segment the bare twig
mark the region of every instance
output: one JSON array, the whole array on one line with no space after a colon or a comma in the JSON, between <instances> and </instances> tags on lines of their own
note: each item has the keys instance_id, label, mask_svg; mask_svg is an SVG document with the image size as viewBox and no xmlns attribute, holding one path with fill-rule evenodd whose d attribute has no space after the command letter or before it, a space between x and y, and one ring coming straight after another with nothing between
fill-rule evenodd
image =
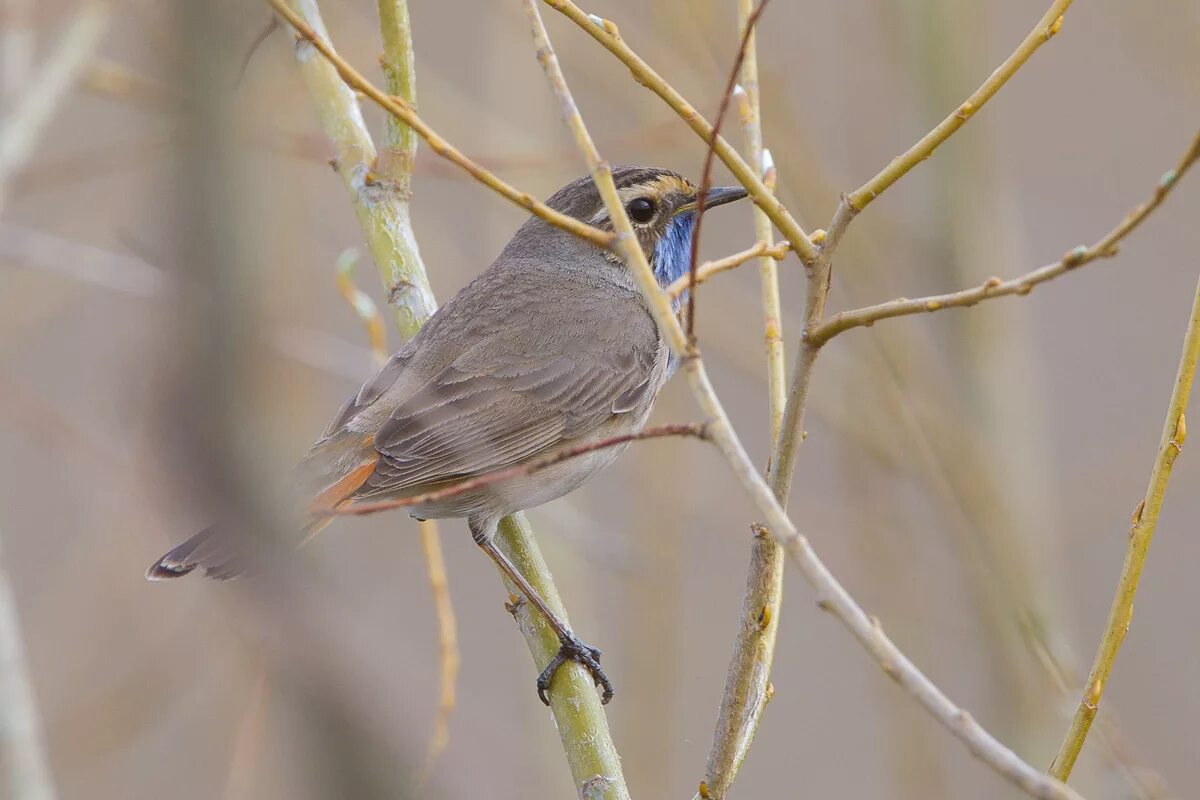
<instances>
[{"instance_id":1,"label":"bare twig","mask_svg":"<svg viewBox=\"0 0 1200 800\"><path fill-rule=\"evenodd\" d=\"M1074 0L1055 0L1030 32L1007 59L963 102L940 123L905 152L891 161L883 170L862 186L842 198L828 227L826 248L831 251L836 248L850 221L875 198L922 161L960 128L1026 63L1036 50L1058 32L1062 23L1062 16Z\"/></svg>"},{"instance_id":2,"label":"bare twig","mask_svg":"<svg viewBox=\"0 0 1200 800\"><path fill-rule=\"evenodd\" d=\"M705 427L709 438L723 454L736 477L764 515L769 529L817 592L819 605L840 620L875 658L887 673L986 764L1033 796L1045 800L1078 800L1080 796L1061 782L1036 770L988 733L969 714L954 704L885 636L879 622L866 614L822 563L805 537L796 530L768 483L761 477L739 440L709 380L701 358L674 315L669 296L659 288L645 255L639 246L611 176L611 170L598 153L569 92L536 7L536 0L525 0L533 26L539 59L559 100L565 122L585 158L618 236L616 248L633 274L664 339L682 362L694 396L709 420Z\"/></svg>"},{"instance_id":3,"label":"bare twig","mask_svg":"<svg viewBox=\"0 0 1200 800\"><path fill-rule=\"evenodd\" d=\"M439 501L483 488L517 477L531 475L568 460L594 452L642 440L675 436L691 436L705 440L707 434L705 426L699 423L679 423L647 428L635 433L619 435L577 445L531 460L523 464L488 473L442 488L409 497L351 504L335 509L326 509L315 511L319 516L366 515L401 508L417 506Z\"/></svg>"},{"instance_id":4,"label":"bare twig","mask_svg":"<svg viewBox=\"0 0 1200 800\"><path fill-rule=\"evenodd\" d=\"M551 224L604 248L612 246L613 235L556 211L528 194L517 189L463 154L429 127L416 113L414 109L401 99L386 94L359 73L336 53L325 37L308 24L298 13L287 5L287 0L266 0L297 33L302 39L310 44L332 65L345 84L365 95L386 111L413 128L435 153L464 170L476 180L512 202ZM310 57L301 52L300 58L304 61ZM371 177L369 173L361 177L367 182ZM314 0L302 0L307 5Z\"/></svg>"},{"instance_id":5,"label":"bare twig","mask_svg":"<svg viewBox=\"0 0 1200 800\"><path fill-rule=\"evenodd\" d=\"M1050 769L1051 774L1064 781L1069 777L1093 721L1117 655L1132 621L1134 600L1151 541L1158 522L1166 489L1174 463L1182 449L1187 434L1185 416L1200 351L1200 282L1198 282L1180 359L1158 449L1145 496L1134 511L1126 556L1106 625L1078 707L1066 736Z\"/></svg>"},{"instance_id":6,"label":"bare twig","mask_svg":"<svg viewBox=\"0 0 1200 800\"><path fill-rule=\"evenodd\" d=\"M1158 207L1191 166L1200 158L1200 133L1198 133L1174 169L1165 173L1159 181L1150 199L1133 209L1121 222L1092 245L1075 247L1058 261L1007 281L993 277L980 286L955 292L913 299L900 298L876 305L840 312L808 331L808 340L818 347L839 333L856 327L869 326L882 319L937 311L948 308L973 306L981 301L1003 296L1028 294L1036 286L1091 262L1117 255L1119 244Z\"/></svg>"},{"instance_id":7,"label":"bare twig","mask_svg":"<svg viewBox=\"0 0 1200 800\"><path fill-rule=\"evenodd\" d=\"M543 0L547 5L564 14L626 65L638 82L662 98L694 132L707 142L712 141L712 125L676 90L656 72L623 41L615 24L590 16L570 0ZM802 260L808 263L817 257L816 247L798 223L764 183L757 167L751 168L724 138L717 136L713 146L716 154L749 194L757 206L763 210L789 241Z\"/></svg>"},{"instance_id":8,"label":"bare twig","mask_svg":"<svg viewBox=\"0 0 1200 800\"><path fill-rule=\"evenodd\" d=\"M712 171L716 142L730 104L748 45L756 24L769 0L761 0L744 23L741 39L726 84L710 134L701 173L694 224L691 233L689 269L688 274L690 291L688 297L687 326L686 331L689 340L694 340L694 326L698 257L703 217L706 207L706 196L712 185Z\"/></svg>"},{"instance_id":9,"label":"bare twig","mask_svg":"<svg viewBox=\"0 0 1200 800\"><path fill-rule=\"evenodd\" d=\"M731 270L757 257L761 257L768 260L772 263L785 257L790 248L787 242L772 246L765 241L760 241L750 247L725 257L703 263L694 272L695 282L691 285L692 275L685 275L670 284L666 290L671 297L676 298L693 286L701 284L720 273Z\"/></svg>"}]
</instances>

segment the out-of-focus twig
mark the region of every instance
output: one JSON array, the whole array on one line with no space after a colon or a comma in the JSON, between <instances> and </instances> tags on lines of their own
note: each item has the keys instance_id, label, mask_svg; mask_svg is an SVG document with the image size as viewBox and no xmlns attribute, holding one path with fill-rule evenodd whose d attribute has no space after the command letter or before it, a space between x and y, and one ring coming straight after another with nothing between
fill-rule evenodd
<instances>
[{"instance_id":1,"label":"out-of-focus twig","mask_svg":"<svg viewBox=\"0 0 1200 800\"><path fill-rule=\"evenodd\" d=\"M240 721L233 740L233 748L221 800L246 800L254 796L254 772L259 760L270 689L270 674L266 653L262 652L258 656L253 670L254 678L250 696L243 708Z\"/></svg>"},{"instance_id":2,"label":"out-of-focus twig","mask_svg":"<svg viewBox=\"0 0 1200 800\"><path fill-rule=\"evenodd\" d=\"M35 69L22 94L0 121L0 216L4 211L9 183L15 173L29 158L40 140L42 131L63 98L70 89L108 25L111 12L107 4L98 0L92 0L83 5L44 62Z\"/></svg>"},{"instance_id":3,"label":"out-of-focus twig","mask_svg":"<svg viewBox=\"0 0 1200 800\"><path fill-rule=\"evenodd\" d=\"M972 306L984 300L1011 295L1026 295L1036 286L1091 262L1116 256L1120 242L1140 225L1162 202L1187 171L1200 157L1200 133L1197 134L1175 168L1168 171L1160 179L1151 198L1130 211L1122 221L1092 245L1075 247L1058 261L1009 280L991 278L980 286L955 292L913 299L900 298L876 305L841 312L827 319L808 332L808 340L818 346L834 336L852 328L871 325L882 319L937 311L941 309Z\"/></svg>"},{"instance_id":4,"label":"out-of-focus twig","mask_svg":"<svg viewBox=\"0 0 1200 800\"><path fill-rule=\"evenodd\" d=\"M388 358L386 335L383 321L377 306L369 296L355 285L353 275L358 256L356 248L348 248L337 258L336 281L338 291L365 327L373 359L377 366L382 365Z\"/></svg>"},{"instance_id":5,"label":"out-of-focus twig","mask_svg":"<svg viewBox=\"0 0 1200 800\"><path fill-rule=\"evenodd\" d=\"M9 797L21 800L54 800L56 793L41 731L41 723L26 659L16 600L6 567L2 541L0 541L0 763L7 765Z\"/></svg>"},{"instance_id":6,"label":"out-of-focus twig","mask_svg":"<svg viewBox=\"0 0 1200 800\"><path fill-rule=\"evenodd\" d=\"M773 245L765 241L760 241L748 248L728 256L703 263L695 271L693 285L699 285L718 274L735 268L757 257L761 257L768 260L772 263L785 257L790 250L788 242ZM665 291L673 297L678 297L684 292L689 290L692 276L684 275L670 284Z\"/></svg>"},{"instance_id":7,"label":"out-of-focus twig","mask_svg":"<svg viewBox=\"0 0 1200 800\"><path fill-rule=\"evenodd\" d=\"M426 781L449 742L449 720L456 704L456 685L460 662L456 620L451 597L447 572L440 542L440 533L435 520L424 520L419 523L421 543L426 562L429 582L434 601L439 635L439 661L440 689L437 715L422 773L422 782Z\"/></svg>"},{"instance_id":8,"label":"out-of-focus twig","mask_svg":"<svg viewBox=\"0 0 1200 800\"><path fill-rule=\"evenodd\" d=\"M32 23L33 0L5 0L0 5L0 16L4 20L0 36L0 111L7 112L19 94L22 86L26 83L34 58L36 43L35 27Z\"/></svg>"},{"instance_id":9,"label":"out-of-focus twig","mask_svg":"<svg viewBox=\"0 0 1200 800\"><path fill-rule=\"evenodd\" d=\"M1126 556L1106 625L1078 707L1066 736L1050 769L1051 774L1064 782L1069 777L1097 712L1101 698L1119 650L1131 624L1134 600L1151 541L1158 522L1168 481L1187 434L1185 414L1200 353L1200 282L1198 282L1166 417L1146 494L1133 513Z\"/></svg>"}]
</instances>

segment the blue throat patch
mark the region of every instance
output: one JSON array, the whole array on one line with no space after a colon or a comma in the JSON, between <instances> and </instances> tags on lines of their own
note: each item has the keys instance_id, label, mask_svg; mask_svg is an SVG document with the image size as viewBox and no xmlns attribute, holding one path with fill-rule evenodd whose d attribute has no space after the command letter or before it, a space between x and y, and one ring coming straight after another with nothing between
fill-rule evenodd
<instances>
[{"instance_id":1,"label":"blue throat patch","mask_svg":"<svg viewBox=\"0 0 1200 800\"><path fill-rule=\"evenodd\" d=\"M653 271L659 285L665 288L688 272L690 264L692 231L695 223L695 212L686 212L672 218L666 230L658 242L653 255ZM686 298L686 292L680 299Z\"/></svg>"}]
</instances>

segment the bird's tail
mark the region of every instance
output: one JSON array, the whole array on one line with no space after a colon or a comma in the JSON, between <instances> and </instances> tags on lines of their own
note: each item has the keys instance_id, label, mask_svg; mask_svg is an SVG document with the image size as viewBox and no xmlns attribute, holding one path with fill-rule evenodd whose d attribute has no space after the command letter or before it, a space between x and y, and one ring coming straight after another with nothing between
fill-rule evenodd
<instances>
[{"instance_id":1,"label":"bird's tail","mask_svg":"<svg viewBox=\"0 0 1200 800\"><path fill-rule=\"evenodd\" d=\"M253 570L258 560L252 541L222 526L211 526L166 553L147 570L146 578L150 580L163 580L181 577L199 569L208 577L220 580L226 580ZM345 505L373 472L378 456L376 452L371 457L361 462L318 492L308 508L311 515L296 540L297 545L303 544L329 524L333 518L322 513Z\"/></svg>"},{"instance_id":2,"label":"bird's tail","mask_svg":"<svg viewBox=\"0 0 1200 800\"><path fill-rule=\"evenodd\" d=\"M254 570L256 560L248 550L242 537L234 537L218 526L210 526L166 553L146 570L146 579L155 581L178 578L200 569L206 577L219 580L227 580ZM301 543L308 540L332 521L332 517L317 517L311 519L302 529Z\"/></svg>"}]
</instances>

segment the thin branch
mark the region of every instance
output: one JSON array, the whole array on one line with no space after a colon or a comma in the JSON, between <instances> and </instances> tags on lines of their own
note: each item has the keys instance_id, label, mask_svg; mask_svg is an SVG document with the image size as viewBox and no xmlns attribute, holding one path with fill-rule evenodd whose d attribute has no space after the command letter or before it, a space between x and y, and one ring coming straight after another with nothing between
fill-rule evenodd
<instances>
[{"instance_id":1,"label":"thin branch","mask_svg":"<svg viewBox=\"0 0 1200 800\"><path fill-rule=\"evenodd\" d=\"M686 291L705 282L716 275L733 269L758 257L768 260L773 264L777 260L783 259L790 250L789 244L785 242L774 246L765 241L760 241L748 248L720 259L704 262L695 271L695 281L693 285L691 275L684 275L670 284L665 291L674 299Z\"/></svg>"},{"instance_id":2,"label":"thin branch","mask_svg":"<svg viewBox=\"0 0 1200 800\"><path fill-rule=\"evenodd\" d=\"M1007 281L992 278L979 286L950 293L913 299L900 298L876 305L840 312L808 331L807 340L818 347L837 334L856 327L869 326L882 319L938 311L943 309L972 306L984 300L1007 296L1028 294L1034 287L1094 261L1117 256L1119 244L1157 208L1192 165L1200 158L1200 133L1198 132L1176 167L1163 175L1150 198L1129 212L1122 221L1091 246L1079 246L1068 252L1058 261Z\"/></svg>"},{"instance_id":3,"label":"thin branch","mask_svg":"<svg viewBox=\"0 0 1200 800\"><path fill-rule=\"evenodd\" d=\"M610 437L569 447L509 468L488 473L439 489L408 497L369 502L356 503L333 509L321 509L314 512L319 516L357 516L422 505L454 497L518 477L529 476L561 463L593 452L627 444L636 441L674 436L692 436L703 440L707 438L706 426L699 423L678 423L646 428L638 432Z\"/></svg>"},{"instance_id":4,"label":"thin branch","mask_svg":"<svg viewBox=\"0 0 1200 800\"><path fill-rule=\"evenodd\" d=\"M287 5L287 0L265 0L293 28L302 39L312 45L334 68L344 83L365 95L390 114L413 128L435 153L464 170L476 180L517 205L549 223L604 248L609 248L613 242L613 235L556 211L528 194L517 189L463 154L429 127L402 98L390 96L371 83L336 53L325 37L315 30L294 10ZM312 55L301 52L299 56L302 61L308 61ZM315 5L312 0L303 0L305 5ZM370 174L362 176L369 184Z\"/></svg>"},{"instance_id":5,"label":"thin branch","mask_svg":"<svg viewBox=\"0 0 1200 800\"><path fill-rule=\"evenodd\" d=\"M456 705L456 684L460 661L456 619L449 589L449 584L436 520L423 520L419 525L421 543L427 566L428 577L435 606L438 627L440 690L437 717L422 773L422 784L427 779L449 742L449 719Z\"/></svg>"},{"instance_id":6,"label":"thin branch","mask_svg":"<svg viewBox=\"0 0 1200 800\"><path fill-rule=\"evenodd\" d=\"M688 272L690 292L688 296L687 325L686 331L689 341L694 340L697 269L702 225L708 193L712 184L712 170L717 139L732 99L740 70L746 54L746 50L756 24L769 0L759 0L758 5L747 19L721 99L718 111L709 136L700 179L694 225L691 232L689 268Z\"/></svg>"},{"instance_id":7,"label":"thin branch","mask_svg":"<svg viewBox=\"0 0 1200 800\"><path fill-rule=\"evenodd\" d=\"M990 734L941 692L884 634L878 620L868 617L819 559L806 538L799 534L778 500L775 493L758 472L735 433L698 354L686 336L673 311L669 296L658 287L651 269L637 241L614 184L610 169L596 150L562 76L534 0L525 0L534 30L539 59L560 102L564 120L586 160L595 183L618 234L617 249L632 272L664 339L682 363L695 399L709 419L705 429L709 438L722 452L735 476L766 518L771 534L779 541L818 594L818 604L841 621L880 664L887 673L986 764L1031 795L1044 800L1080 800L1072 788L1030 766Z\"/></svg>"},{"instance_id":8,"label":"thin branch","mask_svg":"<svg viewBox=\"0 0 1200 800\"><path fill-rule=\"evenodd\" d=\"M636 81L660 96L706 143L712 140L712 125L685 99L623 41L615 24L589 15L570 0L543 0L547 5L565 15L612 53L629 68ZM749 166L724 138L717 135L714 146L715 152L741 185L745 187L756 205L763 210L789 241L802 260L808 263L816 258L817 248L798 223L767 187L758 175L758 170Z\"/></svg>"},{"instance_id":9,"label":"thin branch","mask_svg":"<svg viewBox=\"0 0 1200 800\"><path fill-rule=\"evenodd\" d=\"M742 606L712 742L698 794L702 798L722 799L737 776L751 746L773 690L770 681L781 611L785 557L782 547L761 526L752 526L754 532ZM738 20L743 32L743 58L739 85L734 93L737 98L747 160L760 168L764 184L773 191L776 177L773 161L763 145L756 40L752 25L755 10L752 0L738 0ZM777 265L775 259L766 255L759 259L767 369L768 405L772 448L778 443L786 401L786 374ZM770 219L757 206L753 212L755 235L767 253L774 234Z\"/></svg>"},{"instance_id":10,"label":"thin branch","mask_svg":"<svg viewBox=\"0 0 1200 800\"><path fill-rule=\"evenodd\" d=\"M1074 0L1055 0L1030 32L1007 59L963 102L940 123L905 152L893 160L873 178L849 194L843 197L828 228L827 249L834 250L852 218L883 192L918 164L926 159L988 102L1029 59L1036 50L1058 33L1062 23L1062 16Z\"/></svg>"},{"instance_id":11,"label":"thin branch","mask_svg":"<svg viewBox=\"0 0 1200 800\"><path fill-rule=\"evenodd\" d=\"M365 327L373 359L377 366L381 366L388 358L386 334L382 317L376 305L369 295L358 289L354 282L353 273L358 257L357 251L352 247L342 253L337 260L336 283L339 293L355 313Z\"/></svg>"},{"instance_id":12,"label":"thin branch","mask_svg":"<svg viewBox=\"0 0 1200 800\"><path fill-rule=\"evenodd\" d=\"M1094 719L1117 655L1132 621L1134 600L1151 541L1155 532L1172 469L1186 438L1186 412L1200 351L1200 283L1198 281L1180 360L1158 448L1145 497L1134 511L1126 556L1106 625L1078 707L1066 736L1050 769L1051 774L1064 781L1069 777Z\"/></svg>"}]
</instances>

